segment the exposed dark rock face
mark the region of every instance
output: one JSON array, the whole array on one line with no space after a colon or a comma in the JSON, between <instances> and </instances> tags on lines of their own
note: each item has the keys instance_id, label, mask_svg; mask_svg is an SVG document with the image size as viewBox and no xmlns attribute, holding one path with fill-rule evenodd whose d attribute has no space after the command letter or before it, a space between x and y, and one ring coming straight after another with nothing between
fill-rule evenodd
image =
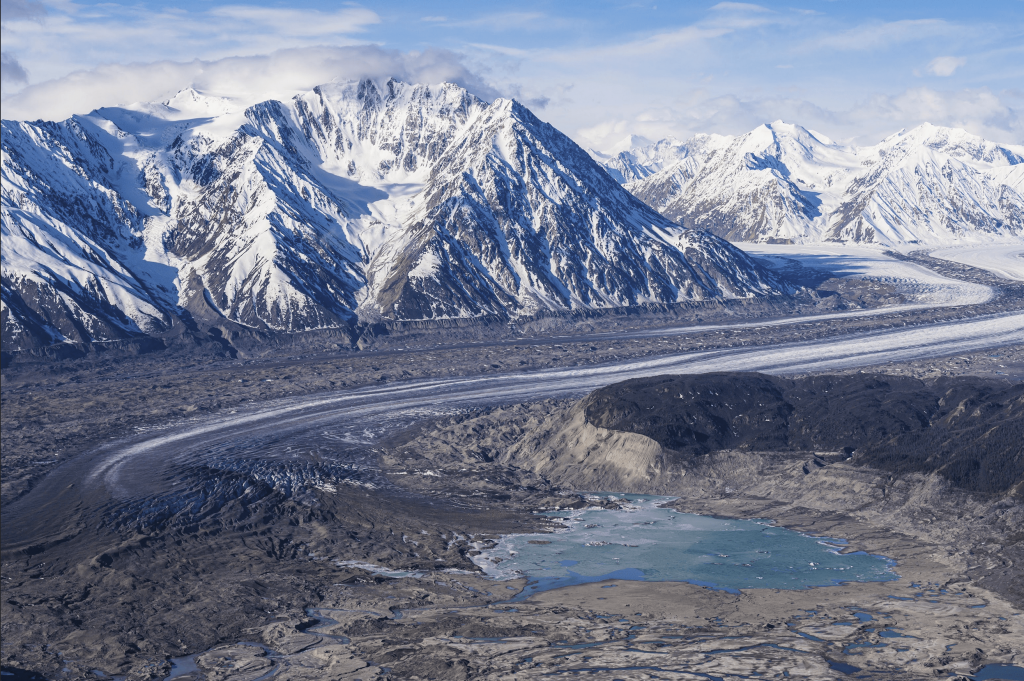
<instances>
[{"instance_id":1,"label":"exposed dark rock face","mask_svg":"<svg viewBox=\"0 0 1024 681\"><path fill-rule=\"evenodd\" d=\"M594 391L585 404L586 421L597 427L646 435L681 457L692 458L718 450L799 451L838 453L851 457L854 463L896 473L937 472L957 486L976 492L1008 492L1020 494L1024 489L1024 385L970 378L942 379L930 384L913 378L877 375L823 376L789 379L753 373L717 373L691 376L668 376L631 380Z\"/></svg>"}]
</instances>

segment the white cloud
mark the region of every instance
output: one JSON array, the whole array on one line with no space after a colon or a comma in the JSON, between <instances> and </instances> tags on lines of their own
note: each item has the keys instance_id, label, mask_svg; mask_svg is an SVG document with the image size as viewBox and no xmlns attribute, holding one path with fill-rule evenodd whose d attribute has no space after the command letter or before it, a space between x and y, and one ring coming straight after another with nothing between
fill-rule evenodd
<instances>
[{"instance_id":1,"label":"white cloud","mask_svg":"<svg viewBox=\"0 0 1024 681\"><path fill-rule=\"evenodd\" d=\"M469 47L493 52L507 56L524 58L532 55L532 51L498 45L482 43L470 43Z\"/></svg>"},{"instance_id":2,"label":"white cloud","mask_svg":"<svg viewBox=\"0 0 1024 681\"><path fill-rule=\"evenodd\" d=\"M288 48L264 56L224 58L219 60L182 62L164 61L145 64L105 65L28 87L3 100L4 117L19 120L60 120L76 113L86 113L98 107L167 99L188 85L208 94L232 98L248 103L271 98L283 98L333 80L394 77L411 82L435 83L445 81L458 83L484 98L493 98L498 94L464 66L460 56L444 50L404 53L372 46Z\"/></svg>"},{"instance_id":3,"label":"white cloud","mask_svg":"<svg viewBox=\"0 0 1024 681\"><path fill-rule=\"evenodd\" d=\"M966 63L966 59L962 57L946 56L942 56L934 59L928 64L928 70L934 75L944 77L951 76L958 68Z\"/></svg>"},{"instance_id":4,"label":"white cloud","mask_svg":"<svg viewBox=\"0 0 1024 681\"><path fill-rule=\"evenodd\" d=\"M625 136L628 130L637 130L637 121L620 120L609 120L600 122L593 126L576 131L576 135L584 145L600 150L605 150Z\"/></svg>"},{"instance_id":5,"label":"white cloud","mask_svg":"<svg viewBox=\"0 0 1024 681\"><path fill-rule=\"evenodd\" d=\"M66 76L69 63L82 70L126 61L126 57L138 62L209 60L243 54L265 54L284 48L357 44L359 34L380 21L378 15L368 9L352 6L324 12L310 9L272 8L238 4L215 7L201 11L166 9L154 11L140 6L105 3L85 6L70 2L55 3L44 17L34 8L36 4L25 0L4 0L4 51L15 54L37 82ZM8 2L19 9L8 21ZM4 85L4 95L14 90Z\"/></svg>"},{"instance_id":6,"label":"white cloud","mask_svg":"<svg viewBox=\"0 0 1024 681\"><path fill-rule=\"evenodd\" d=\"M281 37L317 37L358 32L368 25L379 23L380 19L374 12L361 8L343 8L333 12L323 12L307 9L293 9L273 8L239 5L228 5L211 9L206 13L210 17L227 20L236 28L243 29L247 26L260 31L267 31Z\"/></svg>"},{"instance_id":7,"label":"white cloud","mask_svg":"<svg viewBox=\"0 0 1024 681\"><path fill-rule=\"evenodd\" d=\"M938 19L917 19L888 22L870 22L836 33L828 33L817 36L808 42L808 47L815 49L824 49L854 51L864 51L884 49L900 44L965 33L969 29Z\"/></svg>"},{"instance_id":8,"label":"white cloud","mask_svg":"<svg viewBox=\"0 0 1024 681\"><path fill-rule=\"evenodd\" d=\"M711 41L746 30L765 27L769 25L789 23L789 19L759 5L733 2L722 2L712 7L708 16L702 20L690 25L674 27L620 43L568 52L577 60L607 59L611 60L629 57L651 57L668 52L686 53L705 48Z\"/></svg>"},{"instance_id":9,"label":"white cloud","mask_svg":"<svg viewBox=\"0 0 1024 681\"><path fill-rule=\"evenodd\" d=\"M564 23L560 20L539 12L504 12L484 15L479 17L452 22L448 25L456 27L485 28L490 30L501 31L529 29L549 29Z\"/></svg>"},{"instance_id":10,"label":"white cloud","mask_svg":"<svg viewBox=\"0 0 1024 681\"><path fill-rule=\"evenodd\" d=\"M953 91L940 91L923 87L909 89L895 96L876 95L863 105L848 114L849 126L870 125L872 121L890 121L890 128L909 127L925 122L950 127L957 127L998 142L1019 143L1024 139L1024 113L1008 106L994 93L986 88L976 88Z\"/></svg>"},{"instance_id":11,"label":"white cloud","mask_svg":"<svg viewBox=\"0 0 1024 681\"><path fill-rule=\"evenodd\" d=\"M771 12L768 8L756 4L735 2L720 2L710 8L713 10L726 10L764 12Z\"/></svg>"},{"instance_id":12,"label":"white cloud","mask_svg":"<svg viewBox=\"0 0 1024 681\"><path fill-rule=\"evenodd\" d=\"M742 99L734 95L709 96L697 90L679 101L674 106L647 109L630 120L614 120L580 131L596 149L604 150L615 144L627 134L637 134L653 139L659 139L670 136L685 139L697 133L711 133L737 135L745 133L768 121L782 119L811 127L835 127L835 115L810 102L793 98Z\"/></svg>"},{"instance_id":13,"label":"white cloud","mask_svg":"<svg viewBox=\"0 0 1024 681\"><path fill-rule=\"evenodd\" d=\"M818 130L839 141L864 145L875 143L902 128L911 128L926 122L947 127L962 128L970 132L1001 143L1021 143L1024 138L1024 113L1009 106L996 94L985 88L950 91L939 91L928 88L912 88L893 96L875 95L847 109L833 110L799 98L740 98L734 95L704 97L697 93L680 101L675 107L648 109L629 119L609 119L576 131L584 144L603 151L618 143L627 134L639 134L655 140L669 136L687 138L697 133L742 134L766 122L780 119Z\"/></svg>"}]
</instances>

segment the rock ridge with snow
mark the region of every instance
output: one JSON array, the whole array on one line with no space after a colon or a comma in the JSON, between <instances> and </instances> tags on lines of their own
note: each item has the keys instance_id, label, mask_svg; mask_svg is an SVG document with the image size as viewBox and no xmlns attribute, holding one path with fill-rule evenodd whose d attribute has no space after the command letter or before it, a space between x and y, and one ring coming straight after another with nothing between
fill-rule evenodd
<instances>
[{"instance_id":1,"label":"rock ridge with snow","mask_svg":"<svg viewBox=\"0 0 1024 681\"><path fill-rule=\"evenodd\" d=\"M681 226L707 230L733 241L814 243L823 241L869 243L891 246L906 244L939 245L1024 238L1024 145L1000 145L961 130L925 124L890 136L868 148L839 145L822 134L776 120L738 137L699 135L684 143L671 139L619 151L615 156L591 154L636 196Z\"/></svg>"},{"instance_id":2,"label":"rock ridge with snow","mask_svg":"<svg viewBox=\"0 0 1024 681\"><path fill-rule=\"evenodd\" d=\"M631 195L575 143L514 100L483 101L455 84L413 85L394 80L329 83L291 98L246 105L186 88L169 101L102 109L61 122L3 122L2 318L5 352L68 341L87 342L245 327L268 333L350 328L358 320L446 319L494 315L511 318L537 312L781 294L790 289L753 259L714 234L682 228Z\"/></svg>"}]
</instances>

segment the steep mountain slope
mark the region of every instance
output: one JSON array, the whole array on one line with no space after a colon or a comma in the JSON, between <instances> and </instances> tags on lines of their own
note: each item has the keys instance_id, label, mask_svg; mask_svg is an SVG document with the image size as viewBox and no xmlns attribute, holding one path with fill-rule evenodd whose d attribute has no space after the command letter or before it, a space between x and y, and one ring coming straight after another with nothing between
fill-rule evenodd
<instances>
[{"instance_id":1,"label":"steep mountain slope","mask_svg":"<svg viewBox=\"0 0 1024 681\"><path fill-rule=\"evenodd\" d=\"M847 157L842 149L798 126L775 122L758 128L734 140L725 148L708 156L700 169L684 190L665 205L663 214L684 225L713 231L732 240L745 241L769 238L799 239L809 235L815 224L824 221L835 201L833 188L844 185L845 176L856 170L856 161Z\"/></svg>"},{"instance_id":2,"label":"steep mountain slope","mask_svg":"<svg viewBox=\"0 0 1024 681\"><path fill-rule=\"evenodd\" d=\"M385 206L382 215L368 204L389 199L389 192L374 189L398 182L421 184L429 166L484 103L455 85L415 86L389 81L381 90L371 81L319 87L286 103L269 100L245 110L245 122L229 141L203 159L216 158L217 176L193 198L182 199L174 212L175 222L164 237L170 251L194 268L215 305L231 320L288 331L335 326L351 322L365 287L363 267L389 228L397 228L396 206Z\"/></svg>"},{"instance_id":3,"label":"steep mountain slope","mask_svg":"<svg viewBox=\"0 0 1024 681\"><path fill-rule=\"evenodd\" d=\"M831 240L876 241L887 243L946 243L963 238L1024 236L1024 196L1020 181L1024 160L1024 147L1001 146L960 130L923 125L910 131L893 135L874 147L860 151L861 163L868 168L845 189L841 204L830 216L824 238Z\"/></svg>"},{"instance_id":4,"label":"steep mountain slope","mask_svg":"<svg viewBox=\"0 0 1024 681\"><path fill-rule=\"evenodd\" d=\"M942 244L957 241L1024 236L1023 205L1019 167L1024 151L1022 147L998 145L960 130L925 125L893 135L874 147L841 147L819 133L777 121L734 139L721 138L709 146L701 135L686 144L699 143L704 153L690 153L687 166L677 162L626 185L636 196L683 226L706 229L732 240L838 241ZM614 177L618 169L608 168Z\"/></svg>"},{"instance_id":5,"label":"steep mountain slope","mask_svg":"<svg viewBox=\"0 0 1024 681\"><path fill-rule=\"evenodd\" d=\"M287 135L291 126L277 126L286 115L278 103L272 102L247 110L248 123L231 140L204 157L210 172L209 181L180 196L170 217L162 240L168 252L182 261L181 269L196 274L188 278L186 287L198 289L225 317L249 326L288 330L339 325L350 317L355 306L354 292L362 284L358 269L361 254L341 236L339 226L356 213L355 206L321 187Z\"/></svg>"},{"instance_id":6,"label":"steep mountain slope","mask_svg":"<svg viewBox=\"0 0 1024 681\"><path fill-rule=\"evenodd\" d=\"M15 348L38 341L117 339L164 331L172 324L171 308L176 297L158 267L141 267L145 251L143 236L146 214L139 209L139 197L130 192L127 196L117 191L124 174L132 172L121 159L114 158L101 143L90 121L71 119L62 123L25 124L3 121L2 192L2 316L4 344Z\"/></svg>"},{"instance_id":7,"label":"steep mountain slope","mask_svg":"<svg viewBox=\"0 0 1024 681\"><path fill-rule=\"evenodd\" d=\"M692 264L678 247L679 230L620 187L572 141L514 101L500 99L487 109L435 164L419 207L408 219L408 228L387 244L371 267L370 295L382 313L404 318L469 315L583 307L603 307L768 293L778 285L732 246L706 235L693 235L687 246L700 265Z\"/></svg>"},{"instance_id":8,"label":"steep mountain slope","mask_svg":"<svg viewBox=\"0 0 1024 681\"><path fill-rule=\"evenodd\" d=\"M273 100L247 106L187 89L168 102L99 110L61 123L3 123L3 325L12 349L67 340L104 340L230 323L283 332L352 326L358 316L412 319L490 314L515 315L535 311L779 293L784 287L746 255L711 235L688 234L625 192L575 144L517 104L502 100L489 105L452 83L430 86L364 81L324 85L285 102Z\"/></svg>"}]
</instances>

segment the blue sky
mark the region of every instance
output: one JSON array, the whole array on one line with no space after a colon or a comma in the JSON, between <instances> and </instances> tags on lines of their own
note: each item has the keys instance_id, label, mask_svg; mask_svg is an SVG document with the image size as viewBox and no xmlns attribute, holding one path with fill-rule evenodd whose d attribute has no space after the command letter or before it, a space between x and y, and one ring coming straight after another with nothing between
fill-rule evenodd
<instances>
[{"instance_id":1,"label":"blue sky","mask_svg":"<svg viewBox=\"0 0 1024 681\"><path fill-rule=\"evenodd\" d=\"M584 145L607 149L628 134L686 137L699 131L738 134L775 118L799 123L846 142L871 143L896 130L923 122L958 126L1003 142L1024 143L1024 2L878 2L849 0L757 3L524 2L225 3L203 0L176 3L3 0L4 117L57 118L103 105L158 98L190 84L233 96L245 89L278 95L334 78L394 75L411 80L456 80L486 97L514 96Z\"/></svg>"}]
</instances>

